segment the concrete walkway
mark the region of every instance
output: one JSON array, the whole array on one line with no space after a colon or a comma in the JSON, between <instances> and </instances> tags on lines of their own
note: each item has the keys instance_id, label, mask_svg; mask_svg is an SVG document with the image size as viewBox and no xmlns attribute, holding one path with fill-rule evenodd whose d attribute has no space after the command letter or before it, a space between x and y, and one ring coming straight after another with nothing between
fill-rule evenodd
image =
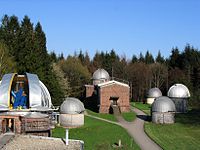
<instances>
[{"instance_id":1,"label":"concrete walkway","mask_svg":"<svg viewBox=\"0 0 200 150\"><path fill-rule=\"evenodd\" d=\"M13 137L14 139L14 134L12 133L7 133L0 135L0 149L1 149L11 140L12 140Z\"/></svg>"},{"instance_id":2,"label":"concrete walkway","mask_svg":"<svg viewBox=\"0 0 200 150\"><path fill-rule=\"evenodd\" d=\"M135 141L139 146L142 150L161 150L162 148L149 138L144 131L144 123L147 117L145 113L140 110L136 108L131 107L131 110L135 112L137 114L137 118L132 122L128 122L124 120L116 108L113 107L114 113L115 114L117 119L118 119L120 125L127 130L128 133L133 137Z\"/></svg>"}]
</instances>

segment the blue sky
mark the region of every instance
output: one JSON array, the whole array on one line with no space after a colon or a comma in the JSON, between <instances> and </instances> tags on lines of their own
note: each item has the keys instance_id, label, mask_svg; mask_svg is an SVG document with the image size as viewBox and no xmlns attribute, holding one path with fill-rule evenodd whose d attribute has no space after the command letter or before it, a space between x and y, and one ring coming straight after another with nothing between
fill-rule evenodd
<instances>
[{"instance_id":1,"label":"blue sky","mask_svg":"<svg viewBox=\"0 0 200 150\"><path fill-rule=\"evenodd\" d=\"M200 49L200 1L196 0L132 0L53 0L0 0L0 18L5 14L18 16L20 20L26 15L28 15L33 23L40 21L47 38L47 47L49 52L53 50L58 54L63 52L66 57L69 54L73 55L75 51L82 49L83 52L87 51L92 57L96 51L109 51L113 49L121 56L126 55L127 58L131 58L133 54L137 55L141 52L145 53L148 49L155 57L159 49L165 57L169 57L172 47L177 46L181 51L187 43L188 43Z\"/></svg>"}]
</instances>

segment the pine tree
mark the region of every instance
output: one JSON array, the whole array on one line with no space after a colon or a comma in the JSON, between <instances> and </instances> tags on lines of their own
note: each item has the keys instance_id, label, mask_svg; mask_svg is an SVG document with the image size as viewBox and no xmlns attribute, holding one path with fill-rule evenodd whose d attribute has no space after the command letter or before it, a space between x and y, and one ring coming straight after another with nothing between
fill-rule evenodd
<instances>
[{"instance_id":1,"label":"pine tree","mask_svg":"<svg viewBox=\"0 0 200 150\"><path fill-rule=\"evenodd\" d=\"M163 56L162 57L160 52L159 50L156 58L156 62L161 63L161 64L165 62L165 60Z\"/></svg>"},{"instance_id":2,"label":"pine tree","mask_svg":"<svg viewBox=\"0 0 200 150\"><path fill-rule=\"evenodd\" d=\"M0 40L7 45L9 52L10 56L15 55L16 55L18 47L19 43L18 45L18 39L20 26L18 20L19 19L15 16L7 17L9 16L5 15L2 20L2 24L0 28Z\"/></svg>"},{"instance_id":3,"label":"pine tree","mask_svg":"<svg viewBox=\"0 0 200 150\"><path fill-rule=\"evenodd\" d=\"M175 68L176 67L180 67L181 66L179 61L180 57L179 49L176 47L177 48L173 48L171 52L172 53L169 59L169 63L170 67Z\"/></svg>"},{"instance_id":4,"label":"pine tree","mask_svg":"<svg viewBox=\"0 0 200 150\"><path fill-rule=\"evenodd\" d=\"M51 62L55 63L59 60L58 59L55 52L53 51L49 54L50 56Z\"/></svg>"},{"instance_id":5,"label":"pine tree","mask_svg":"<svg viewBox=\"0 0 200 150\"><path fill-rule=\"evenodd\" d=\"M64 57L64 54L62 53L58 55L58 61L66 59Z\"/></svg>"},{"instance_id":6,"label":"pine tree","mask_svg":"<svg viewBox=\"0 0 200 150\"><path fill-rule=\"evenodd\" d=\"M138 62L138 59L136 55L133 55L132 58L131 62L134 63Z\"/></svg>"},{"instance_id":7,"label":"pine tree","mask_svg":"<svg viewBox=\"0 0 200 150\"><path fill-rule=\"evenodd\" d=\"M143 55L140 51L139 58L139 62L145 62L145 60Z\"/></svg>"},{"instance_id":8,"label":"pine tree","mask_svg":"<svg viewBox=\"0 0 200 150\"><path fill-rule=\"evenodd\" d=\"M16 63L14 61L13 57L11 57L9 56L9 52L7 47L4 43L0 42L0 80L5 73L15 72L16 68Z\"/></svg>"},{"instance_id":9,"label":"pine tree","mask_svg":"<svg viewBox=\"0 0 200 150\"><path fill-rule=\"evenodd\" d=\"M36 60L32 60L35 58L33 57L34 51L33 53L34 45L34 36L33 25L28 17L29 16L25 16L21 24L21 26L18 41L19 39L19 43L18 52L15 56L17 64L18 73L22 74L26 72L32 72L34 66L37 62Z\"/></svg>"},{"instance_id":10,"label":"pine tree","mask_svg":"<svg viewBox=\"0 0 200 150\"><path fill-rule=\"evenodd\" d=\"M81 49L78 55L78 57L82 64L84 65L84 59L85 59L83 54L82 51Z\"/></svg>"},{"instance_id":11,"label":"pine tree","mask_svg":"<svg viewBox=\"0 0 200 150\"><path fill-rule=\"evenodd\" d=\"M148 50L145 55L145 62L146 64L150 64L154 63L154 59L152 55Z\"/></svg>"}]
</instances>

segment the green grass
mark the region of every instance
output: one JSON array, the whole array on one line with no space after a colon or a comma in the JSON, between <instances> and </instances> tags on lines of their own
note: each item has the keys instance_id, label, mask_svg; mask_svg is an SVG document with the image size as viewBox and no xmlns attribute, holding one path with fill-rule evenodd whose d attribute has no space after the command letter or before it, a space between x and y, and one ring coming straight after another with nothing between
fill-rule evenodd
<instances>
[{"instance_id":1,"label":"green grass","mask_svg":"<svg viewBox=\"0 0 200 150\"><path fill-rule=\"evenodd\" d=\"M141 110L145 113L149 115L150 115L150 111L151 105L147 104L143 104L142 102L131 102L131 104L132 106L137 108Z\"/></svg>"},{"instance_id":2,"label":"green grass","mask_svg":"<svg viewBox=\"0 0 200 150\"><path fill-rule=\"evenodd\" d=\"M134 120L135 120L136 116L137 115L133 112L125 112L127 113L122 113L122 116L126 121L131 122Z\"/></svg>"},{"instance_id":3,"label":"green grass","mask_svg":"<svg viewBox=\"0 0 200 150\"><path fill-rule=\"evenodd\" d=\"M91 115L105 119L112 121L117 122L117 120L113 114L107 114L97 113L87 109L87 113L90 115Z\"/></svg>"},{"instance_id":4,"label":"green grass","mask_svg":"<svg viewBox=\"0 0 200 150\"><path fill-rule=\"evenodd\" d=\"M167 149L174 150L196 150L200 149L200 112L192 112L192 111L186 114L176 114L176 123L171 125L161 125L150 123L146 123L145 125L145 129L146 133L160 145L164 149L169 150Z\"/></svg>"},{"instance_id":5,"label":"green grass","mask_svg":"<svg viewBox=\"0 0 200 150\"><path fill-rule=\"evenodd\" d=\"M153 124L155 123L147 122L145 124L145 132L164 149L169 150L196 150L200 149L200 112L196 111L191 111L185 114L176 114L175 117L175 124L167 125ZM141 103L139 102L132 102L131 105L143 111L147 114L150 115L150 105Z\"/></svg>"},{"instance_id":6,"label":"green grass","mask_svg":"<svg viewBox=\"0 0 200 150\"><path fill-rule=\"evenodd\" d=\"M125 129L119 126L102 121L85 116L85 124L83 127L72 129L70 129L69 133L69 137L72 139L79 139L84 141L84 148L87 150L111 150L115 148L111 148L113 144L118 142L119 139L123 140L122 141L123 148L120 149L129 150L134 149L139 149L139 148L128 134ZM64 129L60 127L57 127L52 131L53 137L60 137L64 138L65 136L65 129Z\"/></svg>"}]
</instances>

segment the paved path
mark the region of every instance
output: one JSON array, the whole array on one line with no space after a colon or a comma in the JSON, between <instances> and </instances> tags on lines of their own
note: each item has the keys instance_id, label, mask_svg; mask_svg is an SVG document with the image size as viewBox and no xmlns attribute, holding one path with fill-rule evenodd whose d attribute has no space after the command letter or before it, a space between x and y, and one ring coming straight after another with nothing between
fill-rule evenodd
<instances>
[{"instance_id":1,"label":"paved path","mask_svg":"<svg viewBox=\"0 0 200 150\"><path fill-rule=\"evenodd\" d=\"M135 142L139 145L142 150L161 150L161 147L160 147L153 141L148 137L144 131L144 122L147 117L145 113L140 110L136 108L132 108L131 106L131 110L135 112L137 114L137 118L132 122L128 122L124 120L117 109L118 108L113 108L115 114L121 126L126 129L129 134L134 138Z\"/></svg>"},{"instance_id":2,"label":"paved path","mask_svg":"<svg viewBox=\"0 0 200 150\"><path fill-rule=\"evenodd\" d=\"M14 134L12 133L8 133L0 135L0 149L2 149L14 136Z\"/></svg>"},{"instance_id":3,"label":"paved path","mask_svg":"<svg viewBox=\"0 0 200 150\"><path fill-rule=\"evenodd\" d=\"M126 129L129 134L133 137L135 142L137 143L142 150L161 150L162 148L160 147L153 141L148 137L144 131L144 124L145 120L147 117L145 113L140 110L136 108L131 107L131 110L135 112L137 114L137 118L132 122L128 122L124 120L124 119L121 115L118 107L113 106L113 110L116 117L118 121L119 122L114 122L109 120L94 116L86 114L85 115L90 117L93 118L104 121L121 126Z\"/></svg>"}]
</instances>

